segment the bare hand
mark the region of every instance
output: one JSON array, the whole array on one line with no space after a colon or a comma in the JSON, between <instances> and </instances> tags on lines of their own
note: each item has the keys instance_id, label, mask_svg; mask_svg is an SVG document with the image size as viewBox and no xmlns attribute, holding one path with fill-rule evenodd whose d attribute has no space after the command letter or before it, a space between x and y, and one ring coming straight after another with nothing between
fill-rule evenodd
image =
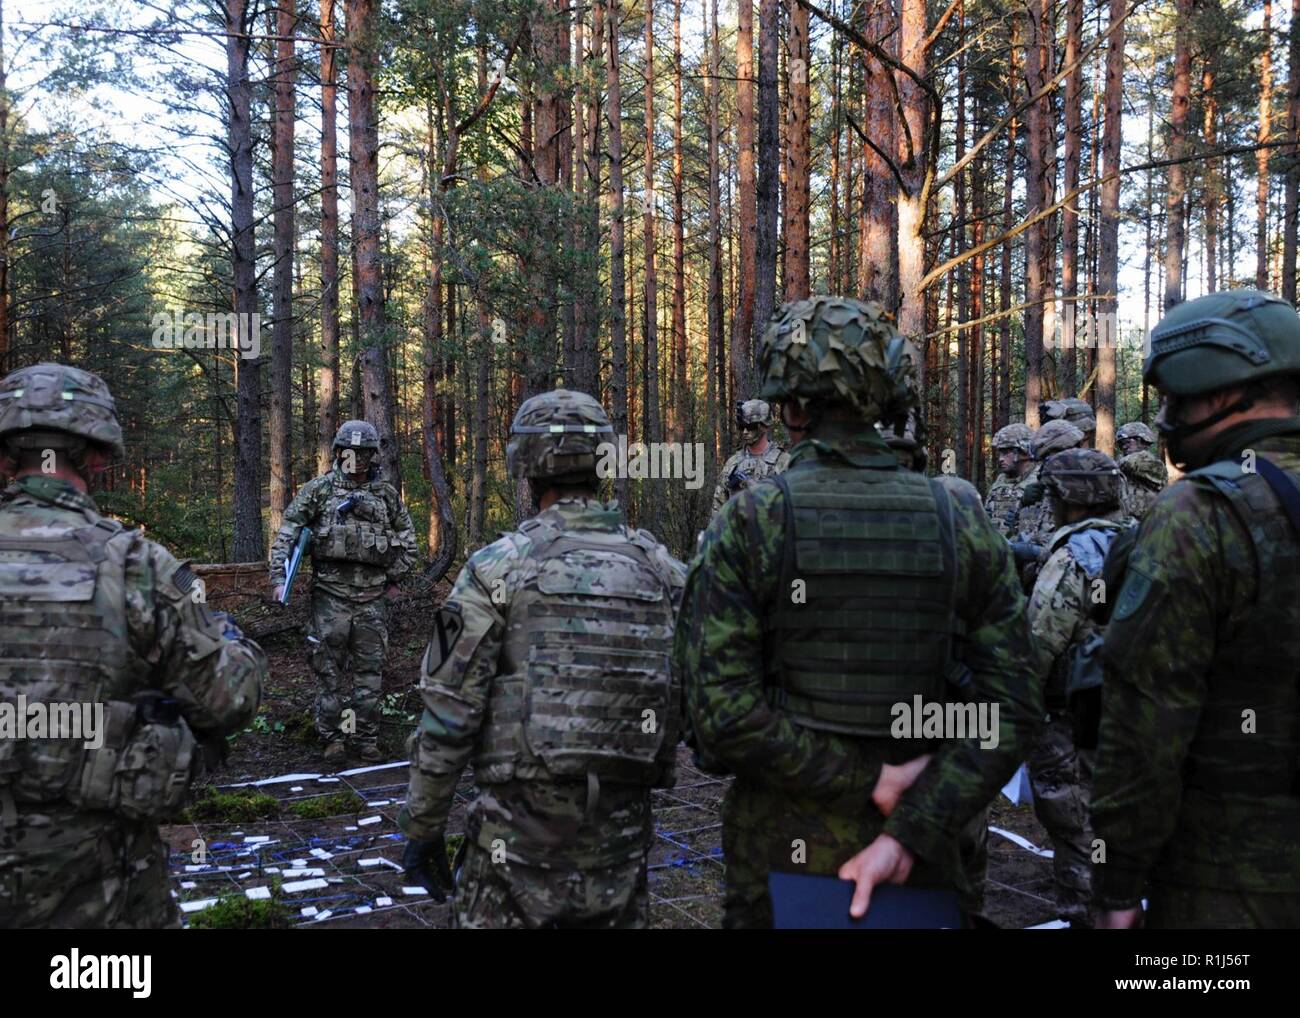
<instances>
[{"instance_id":1,"label":"bare hand","mask_svg":"<svg viewBox=\"0 0 1300 1018\"><path fill-rule=\"evenodd\" d=\"M911 786L927 765L931 755L926 754L900 765L882 765L881 772L872 793L872 800L883 815L887 817L892 813L903 793Z\"/></svg>"},{"instance_id":2,"label":"bare hand","mask_svg":"<svg viewBox=\"0 0 1300 1018\"><path fill-rule=\"evenodd\" d=\"M1141 925L1143 914L1141 906L1128 909L1103 911L1097 915L1095 929L1135 929Z\"/></svg>"},{"instance_id":3,"label":"bare hand","mask_svg":"<svg viewBox=\"0 0 1300 1018\"><path fill-rule=\"evenodd\" d=\"M880 883L903 884L907 879L914 863L914 857L901 843L888 834L881 834L866 848L840 867L838 875L841 880L855 880L856 886L850 908L850 915L854 918L860 918L866 914L873 888Z\"/></svg>"}]
</instances>

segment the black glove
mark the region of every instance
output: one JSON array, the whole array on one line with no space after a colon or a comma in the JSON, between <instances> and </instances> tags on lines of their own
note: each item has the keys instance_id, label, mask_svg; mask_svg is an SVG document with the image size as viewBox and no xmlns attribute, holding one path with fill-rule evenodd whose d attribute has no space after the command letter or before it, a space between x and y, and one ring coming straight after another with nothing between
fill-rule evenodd
<instances>
[{"instance_id":1,"label":"black glove","mask_svg":"<svg viewBox=\"0 0 1300 1018\"><path fill-rule=\"evenodd\" d=\"M453 889L453 880L446 852L445 836L440 834L434 838L424 841L408 840L402 860L403 869L416 884L425 888L436 902L441 903L446 900L446 893Z\"/></svg>"},{"instance_id":2,"label":"black glove","mask_svg":"<svg viewBox=\"0 0 1300 1018\"><path fill-rule=\"evenodd\" d=\"M1017 566L1021 568L1038 563L1042 550L1042 546L1028 541L1014 541L1010 543Z\"/></svg>"}]
</instances>

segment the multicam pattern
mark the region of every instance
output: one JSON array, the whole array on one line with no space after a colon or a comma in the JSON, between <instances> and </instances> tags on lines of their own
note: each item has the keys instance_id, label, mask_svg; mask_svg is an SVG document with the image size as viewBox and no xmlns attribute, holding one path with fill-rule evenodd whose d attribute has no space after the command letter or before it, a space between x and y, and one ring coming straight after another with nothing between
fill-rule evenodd
<instances>
[{"instance_id":1,"label":"multicam pattern","mask_svg":"<svg viewBox=\"0 0 1300 1018\"><path fill-rule=\"evenodd\" d=\"M727 460L720 471L713 498L712 515L716 515L729 498L738 491L751 487L768 477L783 471L788 464L788 457L783 449L770 441L763 453L756 455L743 448L732 454Z\"/></svg>"}]
</instances>

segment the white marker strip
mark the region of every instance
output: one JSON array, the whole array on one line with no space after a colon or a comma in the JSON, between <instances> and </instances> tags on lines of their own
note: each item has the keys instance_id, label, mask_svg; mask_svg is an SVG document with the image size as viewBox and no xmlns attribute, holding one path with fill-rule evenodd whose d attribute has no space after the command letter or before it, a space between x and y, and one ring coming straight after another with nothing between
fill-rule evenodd
<instances>
[{"instance_id":1,"label":"white marker strip","mask_svg":"<svg viewBox=\"0 0 1300 1018\"><path fill-rule=\"evenodd\" d=\"M247 888L244 893L249 900L269 900L271 896L270 888L263 886Z\"/></svg>"},{"instance_id":2,"label":"white marker strip","mask_svg":"<svg viewBox=\"0 0 1300 1018\"><path fill-rule=\"evenodd\" d=\"M1049 859L1054 858L1054 851L1049 849L1042 849L1021 836L991 825L988 832L997 834L1040 857Z\"/></svg>"},{"instance_id":3,"label":"white marker strip","mask_svg":"<svg viewBox=\"0 0 1300 1018\"><path fill-rule=\"evenodd\" d=\"M212 906L216 903L217 898L206 898L188 902L181 903L181 908L182 912L189 913L200 911Z\"/></svg>"},{"instance_id":4,"label":"white marker strip","mask_svg":"<svg viewBox=\"0 0 1300 1018\"><path fill-rule=\"evenodd\" d=\"M378 815L358 820L358 826L366 826L381 822L382 816Z\"/></svg>"},{"instance_id":5,"label":"white marker strip","mask_svg":"<svg viewBox=\"0 0 1300 1018\"><path fill-rule=\"evenodd\" d=\"M328 886L328 882L323 879L308 879L310 880L295 881L284 884L282 889L286 893L297 893L302 891L320 889Z\"/></svg>"}]
</instances>

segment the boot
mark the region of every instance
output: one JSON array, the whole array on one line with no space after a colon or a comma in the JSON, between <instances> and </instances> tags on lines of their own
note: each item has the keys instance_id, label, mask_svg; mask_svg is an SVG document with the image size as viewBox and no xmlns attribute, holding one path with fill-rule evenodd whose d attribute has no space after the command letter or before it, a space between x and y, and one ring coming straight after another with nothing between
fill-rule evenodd
<instances>
[{"instance_id":1,"label":"boot","mask_svg":"<svg viewBox=\"0 0 1300 1018\"><path fill-rule=\"evenodd\" d=\"M346 749L343 740L334 740L327 743L324 749L322 756L324 763L329 764L342 762L346 755Z\"/></svg>"}]
</instances>

